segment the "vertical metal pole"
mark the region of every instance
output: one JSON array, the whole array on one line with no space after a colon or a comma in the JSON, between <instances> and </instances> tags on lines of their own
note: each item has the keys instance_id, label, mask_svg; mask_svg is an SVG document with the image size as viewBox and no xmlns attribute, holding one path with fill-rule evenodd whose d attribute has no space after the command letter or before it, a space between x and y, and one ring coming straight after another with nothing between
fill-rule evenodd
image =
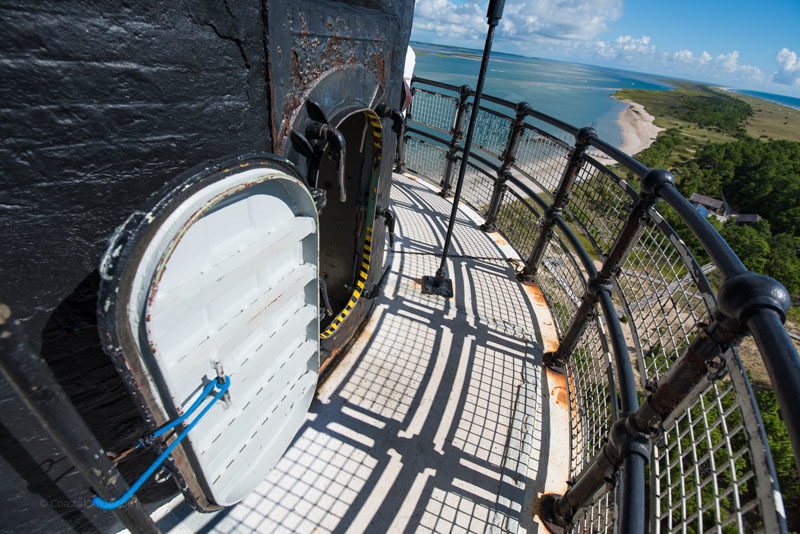
<instances>
[{"instance_id":1,"label":"vertical metal pole","mask_svg":"<svg viewBox=\"0 0 800 534\"><path fill-rule=\"evenodd\" d=\"M544 360L547 365L563 368L578 342L587 321L595 312L596 304L600 302L607 317L612 317L611 331L620 382L623 416L613 424L603 450L593 458L564 495L549 495L541 501L541 518L552 532L566 531L575 511L603 485L610 481L619 468L623 469L619 481L619 504L617 516L617 533L644 533L646 529L644 516L645 500L644 468L649 458L649 436L651 407L648 402L640 407L635 387L635 381L625 345L624 337L616 319L611 298L612 281L642 231L648 211L656 201L663 186L675 183L669 171L657 169L648 172L642 181L641 196L631 212L599 272L590 280L580 306L556 352L544 354ZM704 363L710 355L719 352L719 347L713 344L709 346L696 340L687 350L687 354L699 354ZM698 380L705 372L698 372L696 366L689 366Z\"/></svg>"},{"instance_id":2,"label":"vertical metal pole","mask_svg":"<svg viewBox=\"0 0 800 534\"><path fill-rule=\"evenodd\" d=\"M634 412L618 420L612 425L606 445L587 465L564 495L548 495L541 503L541 517L551 531L566 530L575 511L602 487L621 466L623 470L620 480L620 504L617 519L618 533L644 532L644 465L649 455L649 444L648 433L653 430L660 431L662 423L678 410L683 401L708 374L711 368L708 363L719 358L724 350L739 339L745 331L741 326L725 318L706 327L692 341L681 357L659 381L658 386ZM737 301L750 305L748 297L758 304L769 308L776 305L763 298L768 292L750 285L751 290L745 298Z\"/></svg>"},{"instance_id":3,"label":"vertical metal pole","mask_svg":"<svg viewBox=\"0 0 800 534\"><path fill-rule=\"evenodd\" d=\"M588 126L578 131L575 145L561 180L552 205L544 215L539 235L530 255L526 261L523 270L519 273L518 278L521 282L532 283L545 252L547 245L553 236L554 232L555 221L561 217L561 213L568 203L570 194L582 164L584 154L592 139L596 137L596 131Z\"/></svg>"},{"instance_id":4,"label":"vertical metal pole","mask_svg":"<svg viewBox=\"0 0 800 534\"><path fill-rule=\"evenodd\" d=\"M457 104L456 111L450 144L448 148L445 172L441 184L442 189L439 193L440 196L446 197L450 194L452 187L452 176L454 164L457 159L458 145L463 136L464 123L465 113L468 106L467 101L472 94L471 88L467 85L462 85L459 89L459 98Z\"/></svg>"},{"instance_id":5,"label":"vertical metal pole","mask_svg":"<svg viewBox=\"0 0 800 534\"><path fill-rule=\"evenodd\" d=\"M555 368L563 368L564 362L568 360L578 342L588 320L595 312L595 308L603 292L609 292L614 278L643 229L648 212L659 196L652 192L665 183L674 183L674 179L668 171L661 169L655 169L648 172L643 179L640 199L633 207L621 231L597 275L589 282L580 306L563 337L557 351L544 354L544 363Z\"/></svg>"},{"instance_id":6,"label":"vertical metal pole","mask_svg":"<svg viewBox=\"0 0 800 534\"><path fill-rule=\"evenodd\" d=\"M435 294L449 298L453 297L452 281L445 276L447 258L451 242L467 165L471 150L471 145L480 105L495 30L502 16L504 0L490 0L487 12L488 28L473 104L458 177L454 198L440 264L435 276L424 276L422 282L422 294Z\"/></svg>"},{"instance_id":7,"label":"vertical metal pole","mask_svg":"<svg viewBox=\"0 0 800 534\"><path fill-rule=\"evenodd\" d=\"M531 108L526 102L522 102L516 105L516 116L511 128L505 150L502 155L502 162L500 167L497 172L497 177L486 217L485 223L481 225L481 229L486 232L493 232L497 231L495 223L502 203L502 199L507 189L506 183L509 176L511 176L511 168L515 162L520 140L524 125L524 120Z\"/></svg>"},{"instance_id":8,"label":"vertical metal pole","mask_svg":"<svg viewBox=\"0 0 800 534\"><path fill-rule=\"evenodd\" d=\"M8 307L0 303L0 371L8 382L73 464L81 473L86 481L102 499L113 500L124 494L129 489L126 481L104 452L98 441L68 397L45 361L30 348L18 322L11 319ZM114 512L129 531L136 534L159 534L159 530L135 496Z\"/></svg>"},{"instance_id":9,"label":"vertical metal pole","mask_svg":"<svg viewBox=\"0 0 800 534\"><path fill-rule=\"evenodd\" d=\"M563 495L547 494L540 500L539 515L548 530L553 533L563 533L568 531L575 511L582 507L601 487L613 482L619 467L624 468L619 480L621 498L619 507L616 512L616 531L620 534L642 534L646 533L644 467L649 459L649 435L634 426L630 417L623 417L612 424L606 444L590 461Z\"/></svg>"}]
</instances>

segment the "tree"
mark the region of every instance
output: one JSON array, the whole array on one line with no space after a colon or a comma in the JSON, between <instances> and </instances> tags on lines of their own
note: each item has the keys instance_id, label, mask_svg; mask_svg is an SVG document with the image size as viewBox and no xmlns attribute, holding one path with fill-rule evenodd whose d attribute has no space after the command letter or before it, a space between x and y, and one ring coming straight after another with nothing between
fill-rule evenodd
<instances>
[{"instance_id":1,"label":"tree","mask_svg":"<svg viewBox=\"0 0 800 534\"><path fill-rule=\"evenodd\" d=\"M767 263L765 274L766 274L782 282L792 294L800 293L800 238L783 233L772 236L770 240L770 252Z\"/></svg>"},{"instance_id":2,"label":"tree","mask_svg":"<svg viewBox=\"0 0 800 534\"><path fill-rule=\"evenodd\" d=\"M771 235L768 222L764 221L751 225L738 225L730 219L722 228L720 233L749 269L759 273L764 273L770 258L771 249L770 244Z\"/></svg>"}]
</instances>

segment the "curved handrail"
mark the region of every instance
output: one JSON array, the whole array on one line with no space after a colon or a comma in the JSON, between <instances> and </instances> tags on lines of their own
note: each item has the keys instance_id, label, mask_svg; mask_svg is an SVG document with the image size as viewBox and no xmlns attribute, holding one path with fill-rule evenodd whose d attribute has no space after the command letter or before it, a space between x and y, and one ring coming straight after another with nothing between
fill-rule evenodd
<instances>
[{"instance_id":1,"label":"curved handrail","mask_svg":"<svg viewBox=\"0 0 800 534\"><path fill-rule=\"evenodd\" d=\"M639 406L632 366L629 359L627 345L616 310L613 305L610 292L604 292L600 299L606 324L611 334L611 339L616 366L619 374L619 383L622 388L620 394L623 413L631 413L637 410ZM598 272L590 256L573 231L563 219L559 218L555 222L556 226L565 237L591 279L595 278ZM510 177L509 182L533 199L543 211L547 211L551 206L515 177Z\"/></svg>"},{"instance_id":2,"label":"curved handrail","mask_svg":"<svg viewBox=\"0 0 800 534\"><path fill-rule=\"evenodd\" d=\"M800 416L792 411L792 400L800 397L800 360L782 325L788 303L788 292L777 282L750 272L713 227L678 192L668 172L653 170L599 138L590 128L578 128L521 104L484 94L484 99L510 112L482 107L486 117L498 117L502 122L488 135L503 135L501 139L486 139L492 149L470 155L472 190L472 205L487 218L483 228L501 231L520 254L525 254L501 212L504 208L528 213L537 223L538 240L520 276L534 277L551 238L578 258L586 291L578 308L573 296L560 305L572 315L568 326L562 309L556 322L561 338L561 349L547 361L569 358L594 307L599 305L608 333L596 332L613 357L616 376L608 379L620 396L621 418L609 428L604 449L584 452L583 469L566 497L541 503L551 525L566 524L586 506L594 506L586 500L604 482L607 470L621 470L619 524L642 524L635 516L644 513L643 463L649 452L647 433L668 425L684 424L678 413L697 403L700 388L714 388L720 372L700 373L698 365L724 369L726 359L737 357L726 348L749 330L753 333L783 411L796 459L800 459ZM756 498L764 527L784 532L786 528L775 472L752 391L739 362L729 368L734 395L748 397L748 402L739 402L747 445L749 468L757 481ZM662 198L694 234L724 277L717 300L691 252L652 205ZM426 157L439 158L444 190L449 182L448 170L461 155L458 127L450 140L425 132L423 123L418 127L410 125L405 132L408 139L428 139L442 145ZM455 122L469 105L470 89L416 77L413 84L436 87L462 96L459 101L450 94ZM638 193L612 170L585 152L591 146L631 173L643 184ZM645 401L641 406L625 333L627 327L633 337ZM529 145L527 154L518 148L523 131L546 138L553 144ZM573 146L525 120L534 119L576 138ZM680 323L705 316L709 322L691 339L691 333ZM574 230L586 235L595 253L604 258L600 271ZM615 308L611 287L621 300L630 323L624 328ZM669 514L651 517L651 528L674 520ZM659 458L669 460L675 437L672 444L658 447ZM408 162L408 168L421 172L427 163L421 160ZM743 441L734 430L725 430L724 439ZM657 484L658 460L654 459L650 484ZM674 295L686 301L697 299L703 304L679 304ZM652 285L650 294L639 295L645 283ZM557 303L553 295L544 294L552 309ZM735 504L732 513L743 515L742 506ZM693 283L696 294L682 286ZM413 103L409 122L416 121ZM551 261L546 270L560 268ZM506 143L502 152L496 149L498 143ZM408 160L418 157L411 151Z\"/></svg>"},{"instance_id":3,"label":"curved handrail","mask_svg":"<svg viewBox=\"0 0 800 534\"><path fill-rule=\"evenodd\" d=\"M535 118L553 126L572 135L577 134L578 128L558 119L533 109L526 112L529 116ZM448 90L458 93L461 87L415 76L412 79L412 83L421 83ZM513 109L517 107L516 103L487 94L482 97L490 102Z\"/></svg>"}]
</instances>

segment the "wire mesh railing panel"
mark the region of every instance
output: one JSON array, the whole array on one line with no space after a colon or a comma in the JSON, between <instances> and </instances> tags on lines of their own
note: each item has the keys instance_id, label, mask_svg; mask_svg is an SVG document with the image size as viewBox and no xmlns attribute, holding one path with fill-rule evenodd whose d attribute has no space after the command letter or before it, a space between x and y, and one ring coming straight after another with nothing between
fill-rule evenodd
<instances>
[{"instance_id":1,"label":"wire mesh railing panel","mask_svg":"<svg viewBox=\"0 0 800 534\"><path fill-rule=\"evenodd\" d=\"M780 493L759 408L742 363L733 348L723 354L722 373L710 376L693 390L691 381L679 407L666 415L649 464L647 506L651 532L781 532L785 524ZM564 354L555 355L565 366L569 408L570 452L569 477L577 481L570 491L581 486L580 476L608 442L611 425L620 415L616 377L630 375L614 368L626 355L612 356L604 327L615 318L591 317L577 337L565 336L586 294L588 275L582 261L592 261L579 253L581 243L601 263L617 241L639 196L628 184L589 155L584 157L562 218L578 236L578 242L557 230L546 241L539 265L526 265L524 273L533 272L554 320ZM651 209L643 222L631 221L628 236L637 236L614 277L613 305L621 317L619 327L627 345L634 347L640 397L675 378L668 373L702 331L697 327L710 319L715 306L713 292L701 269L680 237L656 210ZM494 224L523 259L540 257L532 253L540 235L543 216L563 178L573 146L575 132L549 133L554 127L570 129L553 119L529 110L514 158L513 175L498 207ZM486 217L489 210L499 165L515 120L511 115L481 108L475 133L475 152L469 163L462 193L463 200ZM615 482L599 489L586 505L574 510L569 532L611 532L614 528L617 498L626 498ZM406 158L409 169L439 185L444 175L446 149L412 136L407 137ZM614 158L642 178L648 169L618 153ZM421 119L430 127L444 114L431 111ZM617 152L597 139L591 143L610 156ZM428 94L418 106L434 107ZM453 183L461 160L454 162ZM677 201L663 195L675 207Z\"/></svg>"},{"instance_id":2,"label":"wire mesh railing panel","mask_svg":"<svg viewBox=\"0 0 800 534\"><path fill-rule=\"evenodd\" d=\"M481 167L470 162L467 166L465 174L461 196L462 200L484 217L487 213L492 196L495 183L495 178L489 171ZM461 159L457 158L454 163L453 181L454 183L460 171Z\"/></svg>"},{"instance_id":3,"label":"wire mesh railing panel","mask_svg":"<svg viewBox=\"0 0 800 534\"><path fill-rule=\"evenodd\" d=\"M515 158L514 168L520 172L516 173L530 179L535 187L554 194L562 177L569 158L570 150L547 136L541 134L530 128L524 128L521 134L517 152Z\"/></svg>"},{"instance_id":4,"label":"wire mesh railing panel","mask_svg":"<svg viewBox=\"0 0 800 534\"><path fill-rule=\"evenodd\" d=\"M601 534L614 532L615 522L615 514L617 493L616 480L612 486L602 488L598 494L594 496L590 504L580 509L573 518L572 523L568 532L571 534Z\"/></svg>"},{"instance_id":5,"label":"wire mesh railing panel","mask_svg":"<svg viewBox=\"0 0 800 534\"><path fill-rule=\"evenodd\" d=\"M585 275L578 267L572 254L562 245L560 240L554 238L547 243L542 262L537 272L537 281L548 303L556 325L559 335L563 335L566 331L580 305L581 297L585 290Z\"/></svg>"},{"instance_id":6,"label":"wire mesh railing panel","mask_svg":"<svg viewBox=\"0 0 800 534\"><path fill-rule=\"evenodd\" d=\"M683 353L698 331L696 326L708 317L709 310L707 290L701 290L691 270L687 267L686 258L677 247L684 247L663 221L659 219L647 221L639 239L622 265L617 280L625 299L630 316L630 327L638 342L640 355L639 368L643 385L650 381L657 380Z\"/></svg>"},{"instance_id":7,"label":"wire mesh railing panel","mask_svg":"<svg viewBox=\"0 0 800 534\"><path fill-rule=\"evenodd\" d=\"M533 130L546 137L555 143L560 145L570 151L575 141L574 134L554 126L533 115L527 115L525 125L526 129Z\"/></svg>"},{"instance_id":8,"label":"wire mesh railing panel","mask_svg":"<svg viewBox=\"0 0 800 534\"><path fill-rule=\"evenodd\" d=\"M610 355L604 342L604 334L597 321L589 321L586 326L576 347L566 365L567 385L570 410L570 477L576 477L605 444L609 428L616 415L615 405L616 397L613 386L613 370Z\"/></svg>"},{"instance_id":9,"label":"wire mesh railing panel","mask_svg":"<svg viewBox=\"0 0 800 534\"><path fill-rule=\"evenodd\" d=\"M477 119L472 141L474 145L495 156L501 158L506 147L514 119L504 116L485 108L479 107ZM470 103L466 110L466 117L470 117L472 112L472 106Z\"/></svg>"},{"instance_id":10,"label":"wire mesh railing panel","mask_svg":"<svg viewBox=\"0 0 800 534\"><path fill-rule=\"evenodd\" d=\"M407 136L405 141L405 163L408 170L411 171L435 185L440 185L443 179L447 162L447 153L445 149L413 137Z\"/></svg>"},{"instance_id":11,"label":"wire mesh railing panel","mask_svg":"<svg viewBox=\"0 0 800 534\"><path fill-rule=\"evenodd\" d=\"M458 106L458 99L454 97L418 88L415 88L414 95L409 116L411 120L425 126L446 134L452 134Z\"/></svg>"},{"instance_id":12,"label":"wire mesh railing panel","mask_svg":"<svg viewBox=\"0 0 800 534\"><path fill-rule=\"evenodd\" d=\"M503 197L495 224L498 229L506 238L515 251L524 259L531 252L539 233L539 224L542 218L532 207L533 201L522 196L513 189L509 189Z\"/></svg>"},{"instance_id":13,"label":"wire mesh railing panel","mask_svg":"<svg viewBox=\"0 0 800 534\"><path fill-rule=\"evenodd\" d=\"M584 160L580 168L571 194L567 218L571 217L590 238L601 253L607 253L613 245L633 205L633 200L613 177L610 173L588 161Z\"/></svg>"},{"instance_id":14,"label":"wire mesh railing panel","mask_svg":"<svg viewBox=\"0 0 800 534\"><path fill-rule=\"evenodd\" d=\"M754 532L765 528L760 508L753 465L744 418L735 389L730 379L726 377L708 385L696 399L664 432L662 440L653 448L651 483L654 496L653 513L655 532Z\"/></svg>"}]
</instances>

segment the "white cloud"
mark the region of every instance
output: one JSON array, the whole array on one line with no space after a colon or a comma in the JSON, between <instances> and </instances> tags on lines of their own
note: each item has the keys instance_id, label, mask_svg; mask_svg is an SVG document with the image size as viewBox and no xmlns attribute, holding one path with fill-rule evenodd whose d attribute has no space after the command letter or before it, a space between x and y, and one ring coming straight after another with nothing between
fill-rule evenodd
<instances>
[{"instance_id":1,"label":"white cloud","mask_svg":"<svg viewBox=\"0 0 800 534\"><path fill-rule=\"evenodd\" d=\"M617 19L622 15L622 0L523 0L515 3L506 2L503 18L500 23L498 39L508 43L518 51L533 54L537 51L530 46L536 43L558 41L589 40L608 28L607 23ZM475 45L482 43L487 27L485 15L487 2L483 0L471 0L461 3L451 0L416 0L412 39L433 40L442 44Z\"/></svg>"},{"instance_id":2,"label":"white cloud","mask_svg":"<svg viewBox=\"0 0 800 534\"><path fill-rule=\"evenodd\" d=\"M629 35L617 37L615 41L608 43L602 41L598 41L592 44L595 48L597 54L603 57L608 58L627 60L640 60L645 57L652 57L656 52L656 46L650 44L651 37L647 36L643 36L640 38L635 38Z\"/></svg>"},{"instance_id":3,"label":"white cloud","mask_svg":"<svg viewBox=\"0 0 800 534\"><path fill-rule=\"evenodd\" d=\"M797 53L787 48L783 48L777 53L776 58L778 65L778 70L773 77L773 81L777 83L789 85L800 85L800 60Z\"/></svg>"},{"instance_id":4,"label":"white cloud","mask_svg":"<svg viewBox=\"0 0 800 534\"><path fill-rule=\"evenodd\" d=\"M621 0L523 0L518 2L507 2L504 17L511 23L504 29L507 37L520 40L539 39L576 40L587 40L608 29L608 23L621 18L623 5Z\"/></svg>"},{"instance_id":5,"label":"white cloud","mask_svg":"<svg viewBox=\"0 0 800 534\"><path fill-rule=\"evenodd\" d=\"M664 65L672 68L677 73L684 75L722 78L731 80L740 79L760 81L764 79L763 72L757 67L739 63L739 52L735 50L725 54L721 54L714 57L706 51L696 54L689 50L684 49L676 52L664 52L662 58Z\"/></svg>"},{"instance_id":6,"label":"white cloud","mask_svg":"<svg viewBox=\"0 0 800 534\"><path fill-rule=\"evenodd\" d=\"M430 32L440 39L451 39L462 43L481 39L486 30L485 12L474 2L458 5L448 0L416 0L415 13L413 32Z\"/></svg>"},{"instance_id":7,"label":"white cloud","mask_svg":"<svg viewBox=\"0 0 800 534\"><path fill-rule=\"evenodd\" d=\"M714 56L707 51L697 52L687 49L675 51L660 51L650 37L646 35L639 37L623 34L612 41L584 41L571 48L571 54L590 63L599 62L615 67L639 69L649 72L699 79L716 79L731 83L746 81L765 81L764 73L758 67L740 63L740 53L736 50ZM794 62L795 67L800 69L800 62Z\"/></svg>"},{"instance_id":8,"label":"white cloud","mask_svg":"<svg viewBox=\"0 0 800 534\"><path fill-rule=\"evenodd\" d=\"M663 50L648 36L621 35L613 39L598 40L599 35L609 30L609 24L622 16L623 0L516 0L506 2L504 15L495 40L495 50L572 61L581 61L672 76L711 81L743 87L754 84L762 85L769 81L762 70L755 66L742 63L739 51L734 50L714 55L705 50L680 49L676 51ZM416 0L412 39L423 41L482 49L487 28L485 15L487 0ZM794 51L784 48L777 55L778 71L772 81L795 86L800 85L800 59Z\"/></svg>"}]
</instances>

